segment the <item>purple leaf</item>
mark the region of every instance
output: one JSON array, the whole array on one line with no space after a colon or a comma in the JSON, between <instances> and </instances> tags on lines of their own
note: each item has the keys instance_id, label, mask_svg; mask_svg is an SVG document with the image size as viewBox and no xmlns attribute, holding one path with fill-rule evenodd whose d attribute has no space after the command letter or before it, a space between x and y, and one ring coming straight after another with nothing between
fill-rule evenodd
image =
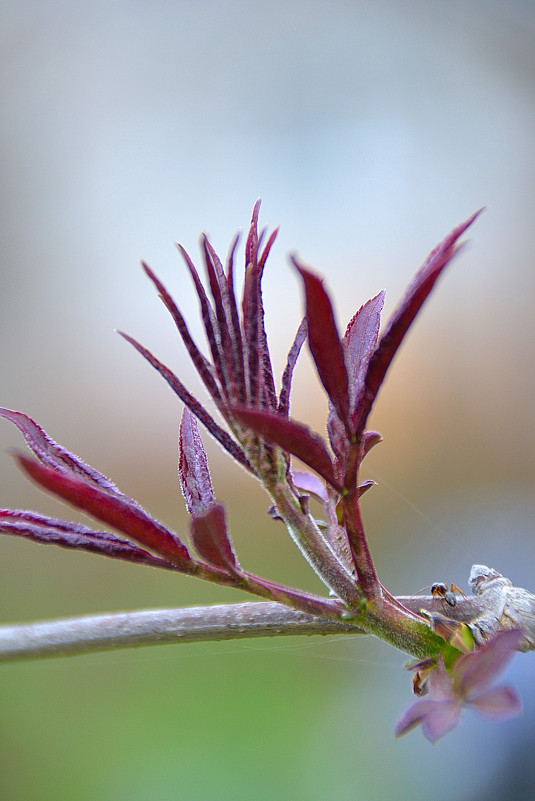
<instances>
[{"instance_id":1,"label":"purple leaf","mask_svg":"<svg viewBox=\"0 0 535 801\"><path fill-rule=\"evenodd\" d=\"M229 256L229 275L227 281L220 259L206 236L203 236L203 244L205 255L205 259L210 278L222 340L228 363L227 369L230 386L232 390L231 397L234 402L245 402L246 395L241 331L232 280L232 273L233 255L239 239L235 238Z\"/></svg>"},{"instance_id":2,"label":"purple leaf","mask_svg":"<svg viewBox=\"0 0 535 801\"><path fill-rule=\"evenodd\" d=\"M199 402L184 386L171 370L161 362L147 349L132 337L122 332L117 332L127 341L158 371L177 395L207 429L214 438L236 461L249 470L252 470L243 451L240 447L225 430L221 428Z\"/></svg>"},{"instance_id":3,"label":"purple leaf","mask_svg":"<svg viewBox=\"0 0 535 801\"><path fill-rule=\"evenodd\" d=\"M217 402L222 400L221 393L214 377L211 365L197 347L190 334L183 316L165 287L147 264L142 262L143 269L156 288L163 302L170 313L181 336L189 355L209 393L214 399Z\"/></svg>"},{"instance_id":4,"label":"purple leaf","mask_svg":"<svg viewBox=\"0 0 535 801\"><path fill-rule=\"evenodd\" d=\"M350 413L354 415L361 395L364 390L364 380L370 360L376 346L379 330L381 313L384 303L385 292L381 291L378 295L365 303L357 312L348 324L343 341L346 357L346 362L349 379Z\"/></svg>"},{"instance_id":5,"label":"purple leaf","mask_svg":"<svg viewBox=\"0 0 535 801\"><path fill-rule=\"evenodd\" d=\"M213 364L222 390L226 393L227 387L224 361L224 357L220 347L220 338L217 319L213 309L207 297L206 292L191 258L183 246L178 243L176 243L184 259L189 270L199 299L201 310L201 315L206 336L212 357Z\"/></svg>"},{"instance_id":6,"label":"purple leaf","mask_svg":"<svg viewBox=\"0 0 535 801\"><path fill-rule=\"evenodd\" d=\"M349 407L348 380L343 347L336 326L333 309L328 295L323 286L321 279L300 264L296 258L292 256L292 261L303 278L306 298L306 314L309 346L321 380L329 398L346 430L349 431L349 421L348 417Z\"/></svg>"},{"instance_id":7,"label":"purple leaf","mask_svg":"<svg viewBox=\"0 0 535 801\"><path fill-rule=\"evenodd\" d=\"M225 511L222 505L216 504L201 514L193 516L190 525L190 530L192 541L199 555L211 565L228 572L235 573L239 568L228 536L225 519Z\"/></svg>"},{"instance_id":8,"label":"purple leaf","mask_svg":"<svg viewBox=\"0 0 535 801\"><path fill-rule=\"evenodd\" d=\"M363 433L362 440L362 458L364 458L370 451L373 447L383 441L382 435L378 432L373 430L368 430Z\"/></svg>"},{"instance_id":9,"label":"purple leaf","mask_svg":"<svg viewBox=\"0 0 535 801\"><path fill-rule=\"evenodd\" d=\"M250 226L245 248L245 261L246 267L251 264L256 264L257 260L258 244L258 235L257 230L258 220L261 203L260 197L255 203L252 214Z\"/></svg>"},{"instance_id":10,"label":"purple leaf","mask_svg":"<svg viewBox=\"0 0 535 801\"><path fill-rule=\"evenodd\" d=\"M229 399L237 397L237 388L235 384L235 372L234 353L232 347L232 338L230 334L226 310L228 309L226 285L223 269L220 260L204 234L202 241L206 267L210 288L213 299L217 323L217 329L219 336L219 350L222 372L225 377L226 395Z\"/></svg>"},{"instance_id":11,"label":"purple leaf","mask_svg":"<svg viewBox=\"0 0 535 801\"><path fill-rule=\"evenodd\" d=\"M242 307L244 338L244 346L248 394L248 398L251 404L258 407L260 403L262 383L260 329L263 324L263 315L260 303L260 277L257 265L249 263L246 269L242 301Z\"/></svg>"},{"instance_id":12,"label":"purple leaf","mask_svg":"<svg viewBox=\"0 0 535 801\"><path fill-rule=\"evenodd\" d=\"M234 275L233 268L235 251L237 247L240 235L236 235L231 245L227 261L227 276L226 281L227 287L228 307L228 318L232 333L232 344L236 354L235 368L236 372L236 384L239 389L238 401L244 403L246 399L245 372L242 334L237 303L234 290Z\"/></svg>"},{"instance_id":13,"label":"purple leaf","mask_svg":"<svg viewBox=\"0 0 535 801\"><path fill-rule=\"evenodd\" d=\"M192 561L187 550L177 537L150 516L132 500L123 495L115 494L94 485L85 480L39 463L21 454L14 454L19 465L37 484L99 520L109 525L169 560L187 572Z\"/></svg>"},{"instance_id":14,"label":"purple leaf","mask_svg":"<svg viewBox=\"0 0 535 801\"><path fill-rule=\"evenodd\" d=\"M458 249L457 240L475 220L482 210L472 215L464 222L455 228L431 253L410 284L399 306L389 321L386 329L380 338L379 343L370 360L365 379L365 388L356 422L357 435L361 433L386 373L405 335L431 291L437 279Z\"/></svg>"},{"instance_id":15,"label":"purple leaf","mask_svg":"<svg viewBox=\"0 0 535 801\"><path fill-rule=\"evenodd\" d=\"M51 439L46 433L33 419L21 412L0 408L0 415L14 423L22 433L29 447L42 463L54 468L60 472L83 478L87 482L107 490L112 493L122 495L114 484L102 474L81 461L76 455L63 448Z\"/></svg>"},{"instance_id":16,"label":"purple leaf","mask_svg":"<svg viewBox=\"0 0 535 801\"><path fill-rule=\"evenodd\" d=\"M269 237L267 242L258 260L259 267L262 272L268 256L280 229L277 226L272 232Z\"/></svg>"},{"instance_id":17,"label":"purple leaf","mask_svg":"<svg viewBox=\"0 0 535 801\"><path fill-rule=\"evenodd\" d=\"M193 516L201 514L214 505L215 501L205 450L198 429L196 419L187 407L184 407L179 432L179 476L182 490L189 514Z\"/></svg>"},{"instance_id":18,"label":"purple leaf","mask_svg":"<svg viewBox=\"0 0 535 801\"><path fill-rule=\"evenodd\" d=\"M303 319L298 329L288 355L285 369L282 378L278 406L278 413L288 418L289 410L291 383L295 366L303 344L307 335L307 329L306 320Z\"/></svg>"},{"instance_id":19,"label":"purple leaf","mask_svg":"<svg viewBox=\"0 0 535 801\"><path fill-rule=\"evenodd\" d=\"M267 441L277 444L284 450L295 455L320 475L330 484L340 491L341 487L335 476L331 457L322 438L317 434L311 431L309 427L301 423L292 421L277 414L248 409L232 409L232 415L239 421L253 430Z\"/></svg>"},{"instance_id":20,"label":"purple leaf","mask_svg":"<svg viewBox=\"0 0 535 801\"><path fill-rule=\"evenodd\" d=\"M292 470L291 473L293 483L296 488L314 495L324 503L328 502L328 492L323 482L314 474L307 471L297 470Z\"/></svg>"},{"instance_id":21,"label":"purple leaf","mask_svg":"<svg viewBox=\"0 0 535 801\"><path fill-rule=\"evenodd\" d=\"M12 510L0 510L0 532L21 537L43 544L54 544L61 547L86 551L145 565L174 570L178 567L167 560L156 556L109 532L91 530L79 524L46 517L31 512Z\"/></svg>"}]
</instances>

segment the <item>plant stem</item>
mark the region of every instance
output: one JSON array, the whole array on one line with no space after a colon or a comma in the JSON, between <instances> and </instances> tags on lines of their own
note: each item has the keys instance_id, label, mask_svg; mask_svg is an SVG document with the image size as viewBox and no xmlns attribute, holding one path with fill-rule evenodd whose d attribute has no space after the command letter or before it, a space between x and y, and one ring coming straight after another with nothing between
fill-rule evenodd
<instances>
[{"instance_id":1,"label":"plant stem","mask_svg":"<svg viewBox=\"0 0 535 801\"><path fill-rule=\"evenodd\" d=\"M341 563L324 538L311 516L303 512L297 499L285 481L276 481L268 490L275 504L278 513L286 525L289 532L296 545L315 572L328 588L351 609L357 609L362 601L362 594L360 589L353 578Z\"/></svg>"},{"instance_id":2,"label":"plant stem","mask_svg":"<svg viewBox=\"0 0 535 801\"><path fill-rule=\"evenodd\" d=\"M63 656L122 648L169 643L182 643L296 635L363 634L363 630L353 623L310 615L275 602L247 602L243 603L189 608L147 610L86 616L48 621L0 626L0 661L26 660L49 656ZM452 613L457 619L468 620L477 617L482 611L482 599L469 597L461 599ZM398 597L399 602L415 613L421 609L436 610L436 601L430 596ZM406 650L400 636L399 648Z\"/></svg>"}]
</instances>

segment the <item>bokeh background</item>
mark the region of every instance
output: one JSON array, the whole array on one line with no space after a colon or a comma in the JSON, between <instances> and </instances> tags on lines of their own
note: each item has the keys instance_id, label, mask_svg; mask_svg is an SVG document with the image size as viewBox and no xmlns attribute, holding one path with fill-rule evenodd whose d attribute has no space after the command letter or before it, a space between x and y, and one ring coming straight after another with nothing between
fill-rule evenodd
<instances>
[{"instance_id":1,"label":"bokeh background","mask_svg":"<svg viewBox=\"0 0 535 801\"><path fill-rule=\"evenodd\" d=\"M365 300L384 286L390 311L427 253L452 227L481 205L489 207L471 230L468 245L442 281L396 360L372 419L385 441L368 457L365 474L380 483L363 501L370 541L382 579L393 592L410 593L438 579L465 586L472 562L490 564L524 587L535 588L534 412L535 12L531 0L368 2L361 0L217 0L48 2L4 0L0 13L1 115L0 403L32 414L54 437L106 474L179 532L187 525L176 477L176 444L180 404L157 374L112 331L117 327L134 334L196 389L198 385L169 319L137 265L142 257L164 278L198 335L197 306L173 242L178 238L197 259L199 232L205 229L223 255L236 228L246 229L254 200L262 195L262 223L282 226L266 277L265 292L274 362L280 368L301 314L301 292L286 255L293 250L327 277L341 326ZM268 799L453 798L533 798L534 656L518 657L509 673L524 695L525 718L491 727L468 715L461 729L433 749L417 731L396 743L392 726L412 697L402 654L364 637L159 647L0 668L0 796L11 801ZM6 539L0 541L0 615L5 622L103 611L243 600L242 596L176 576ZM318 584L266 511L266 500L259 489L207 442L217 496L227 502L234 539L243 564L268 576L318 591ZM0 427L1 504L75 518L75 514L31 487L14 469L6 449L21 445L20 435L4 421ZM305 353L296 378L293 414L323 431L326 402Z\"/></svg>"}]
</instances>

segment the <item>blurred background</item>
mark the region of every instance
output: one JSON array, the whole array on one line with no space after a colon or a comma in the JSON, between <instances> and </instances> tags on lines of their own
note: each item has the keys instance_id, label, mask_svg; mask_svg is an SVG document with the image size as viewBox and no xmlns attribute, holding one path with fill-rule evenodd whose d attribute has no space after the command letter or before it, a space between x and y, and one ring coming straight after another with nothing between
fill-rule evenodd
<instances>
[{"instance_id":1,"label":"blurred background","mask_svg":"<svg viewBox=\"0 0 535 801\"><path fill-rule=\"evenodd\" d=\"M2 118L1 145L0 404L29 413L57 440L106 474L179 533L187 526L175 470L180 404L158 375L112 330L120 327L140 340L200 392L173 325L138 265L143 257L166 283L200 339L196 301L173 241L180 240L198 262L198 235L205 229L223 257L237 228L246 230L254 200L262 196L261 223L282 228L266 274L265 293L273 359L279 373L301 314L301 290L287 259L292 250L327 277L341 328L367 298L386 287L388 314L430 249L476 208L489 207L469 232L469 243L446 274L397 358L371 420L385 440L368 458L363 476L380 483L362 502L369 539L381 577L392 592L406 594L434 581L454 582L464 588L473 561L491 565L520 585L535 590L534 405L535 12L530 0L428 2L259 0L3 2L0 13ZM249 799L466 798L535 798L532 763L534 722L533 655L518 657L509 673L524 696L525 718L489 726L468 715L461 729L432 749L418 730L396 743L393 725L412 698L403 655L367 638L316 638L164 647L0 667L0 795L11 801L76 799L80 801ZM246 598L187 578L2 538L0 542L0 615L6 622L104 611L225 602ZM207 441L217 497L225 500L240 561L251 570L316 592L321 589L278 525L266 516L267 498ZM6 449L23 444L19 433L4 421L0 426L1 505L77 519L74 512L42 494L16 472ZM293 414L323 432L326 402L305 352L295 380Z\"/></svg>"}]
</instances>

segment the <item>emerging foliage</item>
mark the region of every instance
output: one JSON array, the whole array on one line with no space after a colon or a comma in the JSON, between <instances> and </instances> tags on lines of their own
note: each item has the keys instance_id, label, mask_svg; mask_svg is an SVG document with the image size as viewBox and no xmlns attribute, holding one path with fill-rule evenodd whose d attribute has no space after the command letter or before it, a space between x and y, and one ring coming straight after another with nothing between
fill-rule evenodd
<instances>
[{"instance_id":1,"label":"emerging foliage","mask_svg":"<svg viewBox=\"0 0 535 801\"><path fill-rule=\"evenodd\" d=\"M203 385L211 397L220 421L187 389L173 371L130 335L121 334L158 371L184 405L179 436L179 481L191 519L188 537L179 536L156 520L105 477L56 443L24 413L0 408L0 415L17 425L35 458L15 453L19 466L37 484L126 537L24 511L0 510L0 532L180 572L246 591L320 617L351 621L420 659L416 688L430 697L414 704L397 727L399 735L421 722L428 739L435 740L458 722L461 707L468 704L497 717L513 713L519 706L510 691L488 691L488 681L519 645L514 631L473 652L462 655L464 639L450 637L448 627L410 611L388 593L377 577L361 518L360 498L375 482L360 479L360 467L366 455L382 439L378 432L365 429L368 417L389 367L403 339L436 282L456 252L460 238L477 216L477 212L452 231L432 252L410 284L398 308L380 334L384 291L362 304L340 336L331 300L322 280L296 257L291 258L303 282L305 313L289 352L278 390L264 324L262 277L277 232L258 232L259 201L255 204L246 241L242 299L239 304L234 288L235 260L238 239L234 238L225 267L205 235L201 241L205 284L185 248L178 246L197 292L209 356L192 339L186 320L163 283L146 263L142 266L170 314ZM225 509L215 498L198 421L235 461L262 483L270 499L272 517L283 521L300 551L329 590L328 596L312 595L249 573L239 563L233 549ZM328 398L327 441L303 422L290 418L290 397L294 368L306 338L320 380ZM322 502L325 520L317 522L308 509L309 494ZM292 456L299 458L312 472L292 468Z\"/></svg>"}]
</instances>

